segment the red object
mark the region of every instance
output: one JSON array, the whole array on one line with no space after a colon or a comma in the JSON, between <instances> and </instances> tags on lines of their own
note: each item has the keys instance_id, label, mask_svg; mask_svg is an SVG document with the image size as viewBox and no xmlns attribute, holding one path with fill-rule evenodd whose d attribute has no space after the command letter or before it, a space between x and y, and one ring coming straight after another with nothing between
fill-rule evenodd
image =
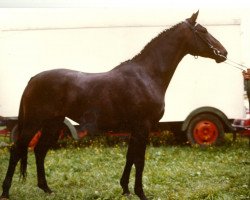
<instances>
[{"instance_id":1,"label":"red object","mask_svg":"<svg viewBox=\"0 0 250 200\"><path fill-rule=\"evenodd\" d=\"M29 147L32 149L34 149L38 142L41 136L42 132L40 131L38 131L32 139L29 144Z\"/></svg>"},{"instance_id":2,"label":"red object","mask_svg":"<svg viewBox=\"0 0 250 200\"><path fill-rule=\"evenodd\" d=\"M79 138L81 139L82 138L86 136L88 135L86 134L88 134L86 130L84 131L80 131L77 133Z\"/></svg>"},{"instance_id":3,"label":"red object","mask_svg":"<svg viewBox=\"0 0 250 200\"><path fill-rule=\"evenodd\" d=\"M126 136L124 137L129 136L130 136L130 133L126 132L118 132L108 131L107 133L106 131L106 136Z\"/></svg>"},{"instance_id":4,"label":"red object","mask_svg":"<svg viewBox=\"0 0 250 200\"><path fill-rule=\"evenodd\" d=\"M9 135L9 130L5 128L5 129L0 130L0 135L5 135L6 137L8 133Z\"/></svg>"},{"instance_id":5,"label":"red object","mask_svg":"<svg viewBox=\"0 0 250 200\"><path fill-rule=\"evenodd\" d=\"M196 126L194 128L193 135L196 142L201 145L204 144L213 144L216 140L218 137L219 133L217 128L215 124L210 121L204 120L196 124Z\"/></svg>"},{"instance_id":6,"label":"red object","mask_svg":"<svg viewBox=\"0 0 250 200\"><path fill-rule=\"evenodd\" d=\"M244 136L250 137L250 119L236 119L238 120L234 120L233 125L234 126L237 128L239 128L239 132Z\"/></svg>"}]
</instances>

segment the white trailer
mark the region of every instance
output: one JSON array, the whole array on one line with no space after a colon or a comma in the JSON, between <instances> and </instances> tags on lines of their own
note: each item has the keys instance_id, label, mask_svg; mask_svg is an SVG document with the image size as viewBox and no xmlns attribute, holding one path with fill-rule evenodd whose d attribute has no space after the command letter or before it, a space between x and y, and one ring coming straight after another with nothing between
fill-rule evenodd
<instances>
[{"instance_id":1,"label":"white trailer","mask_svg":"<svg viewBox=\"0 0 250 200\"><path fill-rule=\"evenodd\" d=\"M0 116L8 117L17 116L20 98L25 87L30 78L41 71L56 68L68 68L88 72L95 72L108 71L120 63L135 56L153 38L163 30L189 17L193 10L180 11L163 8L139 8L119 7L115 8L101 7L89 7L91 8L72 9L16 9L10 8L0 9ZM240 70L231 67L224 63L218 64L210 59L200 58L196 59L191 56L186 56L179 65L172 79L165 98L166 108L165 113L160 122L161 125L187 132L191 143L215 143L221 140L225 131L232 130L232 120L245 117L243 77ZM208 9L202 9L198 18L198 22L207 27L208 31L218 39L228 50L230 58L247 65L247 53L250 53L250 49L245 43L250 39L245 36L250 33L247 24L250 15L243 9L232 14L231 10L224 10L223 15L216 15L222 11L215 11ZM74 135L76 134L71 126Z\"/></svg>"}]
</instances>

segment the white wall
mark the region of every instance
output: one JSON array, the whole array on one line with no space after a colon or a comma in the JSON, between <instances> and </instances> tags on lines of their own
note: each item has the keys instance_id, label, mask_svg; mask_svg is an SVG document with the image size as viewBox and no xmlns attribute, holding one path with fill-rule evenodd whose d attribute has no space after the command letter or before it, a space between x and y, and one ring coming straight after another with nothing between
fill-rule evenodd
<instances>
[{"instance_id":1,"label":"white wall","mask_svg":"<svg viewBox=\"0 0 250 200\"><path fill-rule=\"evenodd\" d=\"M28 9L0 9L0 115L7 116L16 116L22 92L30 77L41 71L54 68L69 68L89 72L106 71L137 54L150 40L167 27L179 22L190 16L196 9L191 8L178 10L165 7L119 7L93 7L77 9L32 8ZM242 79L241 72L231 68L224 64L216 65L214 61L200 58L196 60L190 56L184 59L178 68L167 94L166 120L179 120L185 116L189 109L184 102L190 102L195 103L194 99L201 95L201 105L197 104L189 107L210 105L205 101L212 98L221 104L229 117L239 117L243 112L239 107L242 102ZM222 42L228 50L230 58L244 63L248 63L249 45L242 45L240 41L248 41L247 36L241 37L250 32L246 27L242 27L243 21L249 19L247 9L232 9L234 8L212 10L203 8L200 12L198 21L202 24L207 26L208 30ZM201 91L200 82L206 83L206 92ZM192 87L191 94L186 88ZM234 98L228 99L228 96L232 97L232 93ZM226 79L227 83L221 84ZM190 82L189 76L193 76ZM218 75L221 79L215 79Z\"/></svg>"}]
</instances>

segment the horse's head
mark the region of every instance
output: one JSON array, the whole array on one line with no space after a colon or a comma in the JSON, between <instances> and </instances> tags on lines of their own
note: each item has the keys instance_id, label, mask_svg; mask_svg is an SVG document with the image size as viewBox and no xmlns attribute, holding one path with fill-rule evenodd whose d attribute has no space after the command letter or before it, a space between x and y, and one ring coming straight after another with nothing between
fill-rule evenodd
<instances>
[{"instance_id":1,"label":"horse's head","mask_svg":"<svg viewBox=\"0 0 250 200\"><path fill-rule=\"evenodd\" d=\"M186 34L188 42L188 49L189 53L195 56L199 56L211 58L215 60L218 63L222 62L226 60L227 53L226 49L222 46L222 44L209 33L206 28L196 22L196 21L199 11L195 12L190 18L186 19L183 23Z\"/></svg>"}]
</instances>

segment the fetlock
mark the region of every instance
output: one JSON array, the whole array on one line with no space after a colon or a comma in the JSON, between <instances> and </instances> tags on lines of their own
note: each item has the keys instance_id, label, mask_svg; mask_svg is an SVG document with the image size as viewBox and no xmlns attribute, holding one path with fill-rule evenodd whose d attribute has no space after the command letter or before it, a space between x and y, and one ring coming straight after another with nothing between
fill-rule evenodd
<instances>
[{"instance_id":1,"label":"fetlock","mask_svg":"<svg viewBox=\"0 0 250 200\"><path fill-rule=\"evenodd\" d=\"M1 197L0 195L0 200L8 200L9 199L9 195L7 194L2 193Z\"/></svg>"},{"instance_id":2,"label":"fetlock","mask_svg":"<svg viewBox=\"0 0 250 200\"><path fill-rule=\"evenodd\" d=\"M123 191L122 195L130 195L130 192L128 187L128 183L124 181L121 179L120 182L121 188L122 186Z\"/></svg>"},{"instance_id":3,"label":"fetlock","mask_svg":"<svg viewBox=\"0 0 250 200\"><path fill-rule=\"evenodd\" d=\"M135 188L134 191L136 195L141 199L139 200L148 200L148 198L146 197L142 188Z\"/></svg>"}]
</instances>

